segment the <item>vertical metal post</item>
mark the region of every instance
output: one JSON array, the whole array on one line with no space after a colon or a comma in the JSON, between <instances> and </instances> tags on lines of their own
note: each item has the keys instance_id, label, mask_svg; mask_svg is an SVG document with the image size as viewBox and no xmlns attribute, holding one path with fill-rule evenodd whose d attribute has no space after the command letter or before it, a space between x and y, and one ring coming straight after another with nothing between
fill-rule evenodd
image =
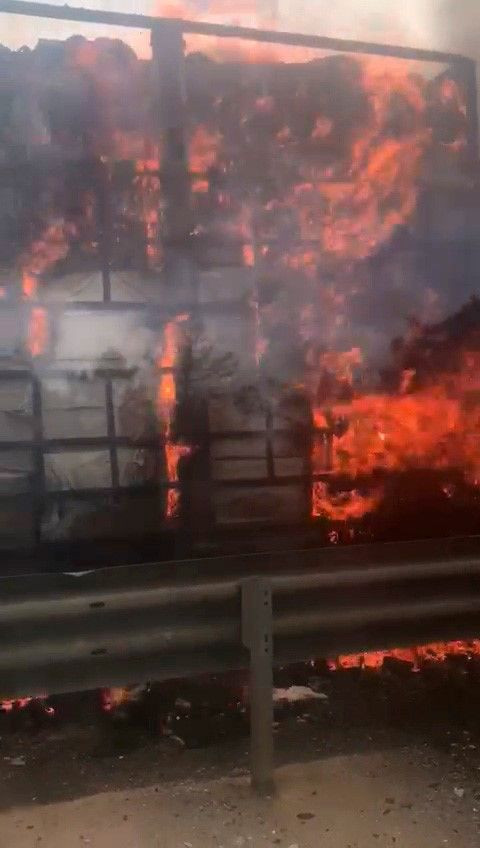
<instances>
[{"instance_id":1,"label":"vertical metal post","mask_svg":"<svg viewBox=\"0 0 480 848\"><path fill-rule=\"evenodd\" d=\"M108 166L100 160L96 163L97 171L97 222L99 237L101 264L101 268L103 291L103 302L111 302L111 284L112 240L111 181Z\"/></svg>"},{"instance_id":2,"label":"vertical metal post","mask_svg":"<svg viewBox=\"0 0 480 848\"><path fill-rule=\"evenodd\" d=\"M192 229L190 190L190 183L185 135L186 102L184 45L182 28L178 22L162 20L152 28L152 44L156 115L161 143L161 175L162 189L165 199L165 211L162 238L165 249L175 247L188 248L191 240L190 234Z\"/></svg>"},{"instance_id":3,"label":"vertical metal post","mask_svg":"<svg viewBox=\"0 0 480 848\"><path fill-rule=\"evenodd\" d=\"M32 395L33 429L34 439L34 476L33 480L34 498L34 537L36 546L41 543L42 523L43 512L45 507L45 492L46 488L45 477L44 436L42 392L42 386L40 378L33 372L31 385Z\"/></svg>"},{"instance_id":4,"label":"vertical metal post","mask_svg":"<svg viewBox=\"0 0 480 848\"><path fill-rule=\"evenodd\" d=\"M250 717L251 739L251 769L252 785L257 792L264 794L272 793L274 787L273 778L273 651L272 626L272 595L270 582L263 578L252 577L242 582L242 641L250 652Z\"/></svg>"},{"instance_id":5,"label":"vertical metal post","mask_svg":"<svg viewBox=\"0 0 480 848\"><path fill-rule=\"evenodd\" d=\"M111 474L111 484L114 491L113 496L117 495L120 484L119 476L119 468L118 455L116 441L116 434L115 411L113 392L113 382L111 377L107 376L105 383L105 396L108 440L109 444L109 451Z\"/></svg>"},{"instance_id":6,"label":"vertical metal post","mask_svg":"<svg viewBox=\"0 0 480 848\"><path fill-rule=\"evenodd\" d=\"M190 330L194 339L201 326L199 299L199 269L193 253L192 233L194 229L187 133L187 122L184 42L182 22L164 19L153 25L151 35L155 95L154 100L158 133L161 144L160 167L161 188L164 202L160 236L164 255L165 281L172 287L186 283L191 290ZM183 540L187 527L193 536L203 534L205 525L194 521L194 513L201 512L202 519L212 515L211 488L203 479L209 468L208 447L199 439L199 446L191 460L193 473L198 475L194 481L190 475L182 480L182 496ZM202 399L196 397L191 378L193 360L191 351L184 350L184 364L177 378L178 397L183 407L183 420L179 426L189 434L191 419L198 425Z\"/></svg>"},{"instance_id":7,"label":"vertical metal post","mask_svg":"<svg viewBox=\"0 0 480 848\"><path fill-rule=\"evenodd\" d=\"M464 59L461 64L462 79L465 91L466 114L467 124L466 130L467 150L467 167L473 178L474 185L478 180L479 146L479 123L477 73L476 62L470 59ZM468 234L458 246L460 250L460 259L462 263L466 286L476 288L478 250L475 244L475 240L471 235L477 231L478 226L477 219L478 202L469 203L467 197L467 219L466 223Z\"/></svg>"},{"instance_id":8,"label":"vertical metal post","mask_svg":"<svg viewBox=\"0 0 480 848\"><path fill-rule=\"evenodd\" d=\"M478 92L476 62L471 59L465 59L461 61L463 65L462 72L462 78L464 79L465 87L467 114L467 142L469 159L472 164L478 162L479 152L479 126L478 103Z\"/></svg>"}]
</instances>

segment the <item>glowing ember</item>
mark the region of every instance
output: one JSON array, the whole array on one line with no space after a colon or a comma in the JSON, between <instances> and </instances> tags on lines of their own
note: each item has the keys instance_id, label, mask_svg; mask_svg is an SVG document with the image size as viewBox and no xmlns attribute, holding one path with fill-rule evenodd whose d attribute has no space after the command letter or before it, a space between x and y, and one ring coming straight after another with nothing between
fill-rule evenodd
<instances>
[{"instance_id":1,"label":"glowing ember","mask_svg":"<svg viewBox=\"0 0 480 848\"><path fill-rule=\"evenodd\" d=\"M385 659L391 658L411 664L414 671L418 671L424 664L444 662L450 656L462 656L469 657L480 654L480 639L471 641L439 642L417 647L387 650L348 655L341 655L333 659L328 659L328 666L331 671L356 668L373 669L380 669L383 665Z\"/></svg>"},{"instance_id":2,"label":"glowing ember","mask_svg":"<svg viewBox=\"0 0 480 848\"><path fill-rule=\"evenodd\" d=\"M55 714L55 708L44 703L48 698L47 694L34 697L24 697L13 699L0 699L0 713L4 713L8 714L23 710L29 707L33 702L41 704L43 712L46 716L53 717Z\"/></svg>"},{"instance_id":3,"label":"glowing ember","mask_svg":"<svg viewBox=\"0 0 480 848\"><path fill-rule=\"evenodd\" d=\"M128 702L129 698L129 691L127 687L113 687L109 688L100 689L100 702L102 710L107 713Z\"/></svg>"}]
</instances>

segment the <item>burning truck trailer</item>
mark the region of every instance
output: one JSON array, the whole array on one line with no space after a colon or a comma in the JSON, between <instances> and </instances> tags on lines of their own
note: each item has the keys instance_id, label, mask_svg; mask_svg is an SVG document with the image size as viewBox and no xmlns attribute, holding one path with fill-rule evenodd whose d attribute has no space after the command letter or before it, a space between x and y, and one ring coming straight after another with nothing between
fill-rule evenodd
<instances>
[{"instance_id":1,"label":"burning truck trailer","mask_svg":"<svg viewBox=\"0 0 480 848\"><path fill-rule=\"evenodd\" d=\"M405 61L344 55L297 58L298 49L277 46L266 53L235 44L221 61L214 57L219 45L192 47L185 59L186 100L161 74L154 92L155 61L141 60L121 41L72 38L66 42L40 42L32 52L4 53L3 210L3 431L5 547L40 550L62 549L71 563L91 545L98 552L119 541L133 554L147 535L169 555L176 534L185 553L202 544L219 550L244 544L246 525L256 529L250 539L288 524L287 537L318 542L423 537L439 532L439 511L449 518L441 527L446 533L476 532L478 305L476 301L477 195L471 167L472 136L465 79L456 67L427 75ZM182 122L164 132L157 125L162 98L167 102L165 119Z\"/></svg>"},{"instance_id":2,"label":"burning truck trailer","mask_svg":"<svg viewBox=\"0 0 480 848\"><path fill-rule=\"evenodd\" d=\"M402 558L419 563L400 616L404 622L422 614L415 594L439 564L438 586L451 588L452 562L459 561L458 591L476 585L476 539L405 548L400 541L478 533L480 305L476 297L479 261L476 87L473 62L439 53L342 42L35 4L2 3L0 9L152 29L152 57L141 59L119 39L40 41L34 50L0 51L2 209L0 213L2 364L0 378L1 528L5 596L18 627L16 603L25 590L34 608L18 644L19 664L13 674L4 666L7 695L73 690L73 685L121 685L154 676L164 647L152 640L145 662L133 632L160 589L147 601L142 594L155 580L185 583L186 575L204 582L213 570L223 589L241 574L258 576L256 590L244 585L244 642L254 656L260 638L268 655L252 665L252 700L268 718L261 695L271 675L271 588L266 577L288 571L297 560L332 581L328 563L339 565L339 599L351 598L353 564L388 563L397 572ZM278 634L284 659L411 644L394 611L389 625L385 604L396 591L394 582L380 594L375 635L349 619L354 637L337 642L318 633L318 610L310 616L316 638L291 651L286 641L302 636L291 609ZM94 646L80 638L80 596L66 573L100 567L81 582L80 595L98 615L118 589L124 616L126 585L144 599L129 617L133 648L118 650L103 617ZM474 599L442 597L435 628L421 628L415 639L474 637ZM56 611L73 648L56 648L53 672L40 644L27 656L37 614L50 592L66 606ZM117 572L108 593L103 567L156 560L169 566ZM239 667L224 645L236 639L226 628L213 667ZM206 652L208 615L206 604L196 636ZM186 633L181 650L186 669L203 670L202 661L185 658ZM342 549L356 542L390 542L386 547ZM195 570L174 563L197 556ZM388 569L366 579L386 580Z\"/></svg>"}]
</instances>

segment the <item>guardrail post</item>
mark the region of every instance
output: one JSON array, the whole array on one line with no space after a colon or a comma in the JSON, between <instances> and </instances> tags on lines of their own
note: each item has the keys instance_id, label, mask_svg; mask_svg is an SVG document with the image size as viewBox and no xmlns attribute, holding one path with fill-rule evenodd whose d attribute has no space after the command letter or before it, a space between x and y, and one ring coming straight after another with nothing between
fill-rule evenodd
<instances>
[{"instance_id":1,"label":"guardrail post","mask_svg":"<svg viewBox=\"0 0 480 848\"><path fill-rule=\"evenodd\" d=\"M250 685L249 689L251 746L251 771L252 785L259 793L266 794L273 792L273 660L272 617L272 594L270 581L263 578L252 577L242 582L242 642L250 652Z\"/></svg>"}]
</instances>

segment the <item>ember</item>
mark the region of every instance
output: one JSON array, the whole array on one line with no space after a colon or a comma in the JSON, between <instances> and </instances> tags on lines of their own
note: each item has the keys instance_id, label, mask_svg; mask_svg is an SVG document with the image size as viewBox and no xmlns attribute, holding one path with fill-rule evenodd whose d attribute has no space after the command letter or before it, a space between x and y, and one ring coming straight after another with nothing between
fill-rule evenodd
<instances>
[{"instance_id":1,"label":"ember","mask_svg":"<svg viewBox=\"0 0 480 848\"><path fill-rule=\"evenodd\" d=\"M414 671L418 671L423 666L433 663L443 663L448 657L457 656L470 657L474 655L480 655L480 640L474 640L470 642L459 641L446 643L440 642L404 649L395 649L388 651L367 652L363 654L342 656L328 660L328 666L331 671L352 668L379 669L384 663L385 659L390 658L400 660L411 665Z\"/></svg>"}]
</instances>

